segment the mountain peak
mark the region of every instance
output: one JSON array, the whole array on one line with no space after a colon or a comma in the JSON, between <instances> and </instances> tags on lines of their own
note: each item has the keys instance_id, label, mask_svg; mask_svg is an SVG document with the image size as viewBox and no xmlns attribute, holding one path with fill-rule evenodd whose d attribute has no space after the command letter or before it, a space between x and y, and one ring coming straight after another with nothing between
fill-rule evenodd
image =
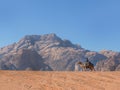
<instances>
[{"instance_id":1,"label":"mountain peak","mask_svg":"<svg viewBox=\"0 0 120 90\"><path fill-rule=\"evenodd\" d=\"M60 39L56 34L52 33L50 34L41 35L41 36L40 40L45 41L49 41L56 42L56 41L60 42L61 41L61 37Z\"/></svg>"},{"instance_id":2,"label":"mountain peak","mask_svg":"<svg viewBox=\"0 0 120 90\"><path fill-rule=\"evenodd\" d=\"M58 36L54 33L52 33L43 35L44 36L56 37Z\"/></svg>"},{"instance_id":3,"label":"mountain peak","mask_svg":"<svg viewBox=\"0 0 120 90\"><path fill-rule=\"evenodd\" d=\"M32 41L30 40L35 41L54 41L52 42L57 41L61 41L61 37L60 39L55 33L51 33L51 34L37 35L27 35L23 38L20 40L25 40L23 41L29 40Z\"/></svg>"}]
</instances>

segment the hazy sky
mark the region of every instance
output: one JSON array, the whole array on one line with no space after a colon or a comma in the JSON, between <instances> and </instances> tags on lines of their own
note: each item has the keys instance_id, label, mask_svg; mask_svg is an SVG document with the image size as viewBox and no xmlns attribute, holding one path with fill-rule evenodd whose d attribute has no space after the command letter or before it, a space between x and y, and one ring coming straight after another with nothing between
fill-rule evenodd
<instances>
[{"instance_id":1,"label":"hazy sky","mask_svg":"<svg viewBox=\"0 0 120 90\"><path fill-rule=\"evenodd\" d=\"M120 4L120 0L0 0L0 47L16 42L25 35L38 34L42 34L55 33L60 37L63 39L68 39L72 41L74 43L80 44L82 47L90 50L97 51L104 49L119 51L120 51Z\"/></svg>"}]
</instances>

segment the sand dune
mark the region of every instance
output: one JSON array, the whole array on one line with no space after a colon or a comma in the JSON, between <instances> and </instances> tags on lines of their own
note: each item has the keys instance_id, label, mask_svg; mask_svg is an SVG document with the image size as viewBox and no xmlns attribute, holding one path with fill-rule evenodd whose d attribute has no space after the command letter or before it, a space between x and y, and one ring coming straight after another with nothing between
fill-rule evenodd
<instances>
[{"instance_id":1,"label":"sand dune","mask_svg":"<svg viewBox=\"0 0 120 90\"><path fill-rule=\"evenodd\" d=\"M0 71L0 90L120 90L120 72L46 72L28 71Z\"/></svg>"}]
</instances>

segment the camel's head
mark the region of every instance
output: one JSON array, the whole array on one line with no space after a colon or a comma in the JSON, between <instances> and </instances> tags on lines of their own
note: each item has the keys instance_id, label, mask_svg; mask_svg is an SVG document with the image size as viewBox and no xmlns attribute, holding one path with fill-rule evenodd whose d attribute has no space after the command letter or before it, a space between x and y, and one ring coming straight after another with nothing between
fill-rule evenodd
<instances>
[{"instance_id":1,"label":"camel's head","mask_svg":"<svg viewBox=\"0 0 120 90\"><path fill-rule=\"evenodd\" d=\"M79 61L78 63L77 61L77 64L81 64L83 63Z\"/></svg>"}]
</instances>

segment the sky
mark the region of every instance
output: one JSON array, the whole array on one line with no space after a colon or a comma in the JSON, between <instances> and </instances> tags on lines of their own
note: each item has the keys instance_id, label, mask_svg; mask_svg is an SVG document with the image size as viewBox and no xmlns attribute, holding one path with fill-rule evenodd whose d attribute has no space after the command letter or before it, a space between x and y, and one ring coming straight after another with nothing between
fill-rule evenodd
<instances>
[{"instance_id":1,"label":"sky","mask_svg":"<svg viewBox=\"0 0 120 90\"><path fill-rule=\"evenodd\" d=\"M20 39L26 35L41 35L45 34L54 33L58 36L63 39L67 39L69 40L75 44L79 44L84 48L94 51L99 51L104 49L116 51L120 51L120 4L120 0L0 0L0 47L2 47L19 41Z\"/></svg>"}]
</instances>

